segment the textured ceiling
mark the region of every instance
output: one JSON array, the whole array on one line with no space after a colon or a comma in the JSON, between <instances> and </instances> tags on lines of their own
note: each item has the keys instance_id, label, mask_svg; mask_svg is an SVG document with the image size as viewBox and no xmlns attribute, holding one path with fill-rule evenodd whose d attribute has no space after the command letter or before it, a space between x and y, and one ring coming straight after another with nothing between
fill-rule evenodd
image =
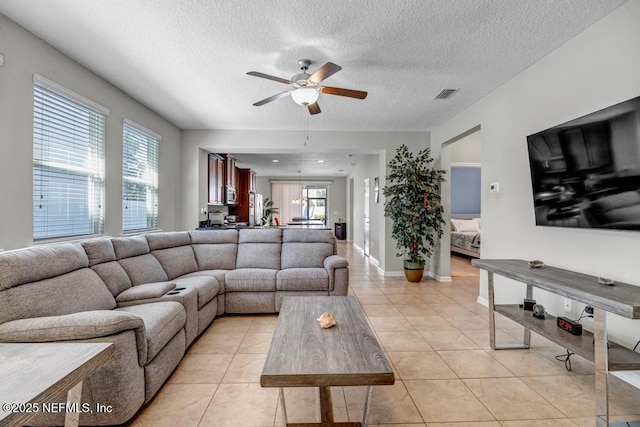
<instances>
[{"instance_id":1,"label":"textured ceiling","mask_svg":"<svg viewBox=\"0 0 640 427\"><path fill-rule=\"evenodd\" d=\"M285 98L257 108L252 103L287 89L284 84L245 75L251 70L288 78L298 72L297 59L312 59L311 72L329 60L342 66L343 70L323 82L328 85L368 91L369 95L364 101L322 94L319 101L323 113L309 118L309 130L357 130L426 131L464 109L623 3L623 0L352 0L294 1L250 0L0 0L0 11L183 129L301 129L307 116L306 109ZM433 99L443 88L461 89L448 101Z\"/></svg>"}]
</instances>

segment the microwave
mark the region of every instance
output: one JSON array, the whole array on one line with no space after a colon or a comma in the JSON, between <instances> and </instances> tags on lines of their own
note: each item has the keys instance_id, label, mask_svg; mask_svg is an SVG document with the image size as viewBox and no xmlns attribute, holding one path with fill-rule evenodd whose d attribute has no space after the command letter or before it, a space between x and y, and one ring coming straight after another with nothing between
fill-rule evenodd
<instances>
[{"instance_id":1,"label":"microwave","mask_svg":"<svg viewBox=\"0 0 640 427\"><path fill-rule=\"evenodd\" d=\"M236 188L232 186L226 186L225 191L225 204L230 205L236 205L237 203L237 197Z\"/></svg>"}]
</instances>

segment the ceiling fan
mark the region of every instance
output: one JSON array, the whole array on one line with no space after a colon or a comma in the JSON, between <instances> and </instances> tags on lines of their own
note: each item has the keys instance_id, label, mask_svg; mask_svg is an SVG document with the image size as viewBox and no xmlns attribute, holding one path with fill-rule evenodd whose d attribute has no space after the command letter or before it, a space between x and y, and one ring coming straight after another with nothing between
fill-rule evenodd
<instances>
[{"instance_id":1,"label":"ceiling fan","mask_svg":"<svg viewBox=\"0 0 640 427\"><path fill-rule=\"evenodd\" d=\"M293 76L290 80L258 72L252 71L246 74L275 81L288 85L292 88L252 104L255 106L260 106L289 95L297 104L306 106L311 114L317 114L321 112L317 102L320 92L327 94L362 99L366 98L368 92L319 85L322 81L341 70L341 66L328 62L312 74L308 74L307 71L312 62L307 59L300 59L298 64L302 72Z\"/></svg>"}]
</instances>

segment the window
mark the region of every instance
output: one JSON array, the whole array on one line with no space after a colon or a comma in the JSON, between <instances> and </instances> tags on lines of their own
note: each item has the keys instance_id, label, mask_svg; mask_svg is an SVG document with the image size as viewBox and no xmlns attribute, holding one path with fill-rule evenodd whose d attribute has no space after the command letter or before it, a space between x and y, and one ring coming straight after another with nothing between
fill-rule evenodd
<instances>
[{"instance_id":1,"label":"window","mask_svg":"<svg viewBox=\"0 0 640 427\"><path fill-rule=\"evenodd\" d=\"M103 232L105 120L109 110L39 75L34 75L33 161L33 241L39 240L99 234Z\"/></svg>"},{"instance_id":2,"label":"window","mask_svg":"<svg viewBox=\"0 0 640 427\"><path fill-rule=\"evenodd\" d=\"M132 122L125 120L123 127L123 215L122 219L123 223L122 228L124 232L131 232L145 230L156 229L158 222L158 151L160 136Z\"/></svg>"},{"instance_id":3,"label":"window","mask_svg":"<svg viewBox=\"0 0 640 427\"><path fill-rule=\"evenodd\" d=\"M303 217L308 221L322 221L323 224L326 224L327 186L306 186L303 191L305 203L303 213Z\"/></svg>"}]
</instances>

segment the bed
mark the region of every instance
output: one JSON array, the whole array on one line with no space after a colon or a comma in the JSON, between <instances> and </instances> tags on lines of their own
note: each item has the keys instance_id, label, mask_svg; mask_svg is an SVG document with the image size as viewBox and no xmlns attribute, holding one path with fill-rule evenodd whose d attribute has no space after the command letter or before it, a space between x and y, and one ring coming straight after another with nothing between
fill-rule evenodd
<instances>
[{"instance_id":1,"label":"bed","mask_svg":"<svg viewBox=\"0 0 640 427\"><path fill-rule=\"evenodd\" d=\"M480 258L481 229L480 231L481 222L480 218L474 218L470 219L464 218L451 218L451 252L463 254L471 257Z\"/></svg>"}]
</instances>

